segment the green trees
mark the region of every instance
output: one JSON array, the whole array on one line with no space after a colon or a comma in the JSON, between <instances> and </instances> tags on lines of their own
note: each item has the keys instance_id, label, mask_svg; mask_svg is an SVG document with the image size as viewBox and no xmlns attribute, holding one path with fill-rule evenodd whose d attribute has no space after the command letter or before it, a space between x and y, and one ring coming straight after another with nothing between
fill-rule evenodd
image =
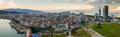
<instances>
[{"instance_id":1,"label":"green trees","mask_svg":"<svg viewBox=\"0 0 120 37\"><path fill-rule=\"evenodd\" d=\"M97 28L102 28L102 24L100 23L98 23L97 26Z\"/></svg>"}]
</instances>

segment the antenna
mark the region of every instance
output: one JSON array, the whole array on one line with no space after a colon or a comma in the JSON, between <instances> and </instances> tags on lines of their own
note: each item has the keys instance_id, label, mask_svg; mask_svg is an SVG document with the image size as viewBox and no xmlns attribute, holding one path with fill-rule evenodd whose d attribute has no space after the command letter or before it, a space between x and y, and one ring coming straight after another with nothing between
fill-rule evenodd
<instances>
[{"instance_id":1,"label":"antenna","mask_svg":"<svg viewBox=\"0 0 120 37\"><path fill-rule=\"evenodd\" d=\"M103 0L99 0L99 14L98 12L99 16L98 14L99 20L100 23L101 11L102 3L101 5L102 1Z\"/></svg>"}]
</instances>

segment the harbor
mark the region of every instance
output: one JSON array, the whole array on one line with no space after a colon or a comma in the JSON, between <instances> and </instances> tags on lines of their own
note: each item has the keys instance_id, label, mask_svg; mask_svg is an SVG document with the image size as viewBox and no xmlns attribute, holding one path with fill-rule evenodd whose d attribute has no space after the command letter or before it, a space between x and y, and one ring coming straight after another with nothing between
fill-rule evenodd
<instances>
[{"instance_id":1,"label":"harbor","mask_svg":"<svg viewBox=\"0 0 120 37\"><path fill-rule=\"evenodd\" d=\"M12 28L9 23L10 22L12 21L10 20L4 19L0 19L0 37L18 37L16 36L21 37L26 37L24 35L26 34L17 34L19 33L15 30L17 29Z\"/></svg>"},{"instance_id":2,"label":"harbor","mask_svg":"<svg viewBox=\"0 0 120 37\"><path fill-rule=\"evenodd\" d=\"M19 34L22 34L26 32L26 28L21 28L22 26L16 24L9 22L11 23L9 23L11 27L15 29Z\"/></svg>"}]
</instances>

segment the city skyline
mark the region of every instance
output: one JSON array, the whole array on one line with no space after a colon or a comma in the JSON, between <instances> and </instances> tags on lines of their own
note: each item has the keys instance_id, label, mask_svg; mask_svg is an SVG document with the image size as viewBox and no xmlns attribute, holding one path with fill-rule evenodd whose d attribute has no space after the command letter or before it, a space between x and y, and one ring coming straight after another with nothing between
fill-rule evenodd
<instances>
[{"instance_id":1,"label":"city skyline","mask_svg":"<svg viewBox=\"0 0 120 37\"><path fill-rule=\"evenodd\" d=\"M120 0L0 0L0 37L120 37Z\"/></svg>"},{"instance_id":2,"label":"city skyline","mask_svg":"<svg viewBox=\"0 0 120 37\"><path fill-rule=\"evenodd\" d=\"M120 3L119 2L120 0L0 0L0 9L14 8L21 8L26 9L39 10L61 10L59 9L68 10L86 10L91 11L89 10L96 12L98 12L99 7L101 7L101 9L102 9L104 5L108 5L110 7L109 12L112 13L119 13L120 12ZM119 16L120 14L117 15Z\"/></svg>"}]
</instances>

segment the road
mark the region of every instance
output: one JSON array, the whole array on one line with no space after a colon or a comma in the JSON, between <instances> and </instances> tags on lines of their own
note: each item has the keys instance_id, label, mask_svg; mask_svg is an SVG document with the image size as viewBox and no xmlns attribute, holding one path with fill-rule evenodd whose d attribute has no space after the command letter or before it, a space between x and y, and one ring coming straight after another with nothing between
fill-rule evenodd
<instances>
[{"instance_id":1,"label":"road","mask_svg":"<svg viewBox=\"0 0 120 37\"><path fill-rule=\"evenodd\" d=\"M103 36L97 32L90 28L90 26L92 26L94 22L89 22L86 27L82 28L89 33L92 37L105 37Z\"/></svg>"}]
</instances>

